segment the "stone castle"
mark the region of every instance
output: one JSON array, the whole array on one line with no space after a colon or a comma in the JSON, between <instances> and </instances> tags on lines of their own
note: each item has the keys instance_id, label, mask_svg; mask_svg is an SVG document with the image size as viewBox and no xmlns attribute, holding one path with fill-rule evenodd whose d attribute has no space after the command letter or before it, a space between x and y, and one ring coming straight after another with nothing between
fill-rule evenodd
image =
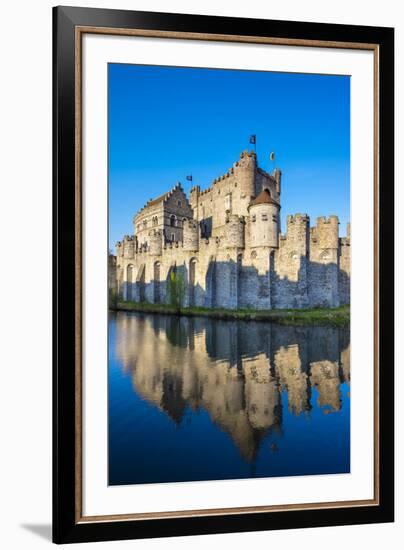
<instances>
[{"instance_id":1,"label":"stone castle","mask_svg":"<svg viewBox=\"0 0 404 550\"><path fill-rule=\"evenodd\" d=\"M244 151L226 174L215 179L210 187L204 190L197 186L191 188L189 200L179 182L174 188L157 198L150 200L134 217L134 235L127 235L116 245L116 257L111 262L118 291L123 299L141 302L170 303L170 280L181 280L181 301L183 306L232 309L245 308L263 310L279 308L335 307L350 302L350 228L348 224L346 237L340 238L338 216L320 217L312 228L307 214L288 215L286 232L282 235L280 220L281 196L281 170L275 169L271 175L259 167L255 152Z\"/></svg>"}]
</instances>

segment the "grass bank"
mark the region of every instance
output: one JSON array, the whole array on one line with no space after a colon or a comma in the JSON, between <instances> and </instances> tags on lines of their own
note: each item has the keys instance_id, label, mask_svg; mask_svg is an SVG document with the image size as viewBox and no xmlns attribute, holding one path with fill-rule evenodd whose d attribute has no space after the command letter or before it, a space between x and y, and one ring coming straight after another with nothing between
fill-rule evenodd
<instances>
[{"instance_id":1,"label":"grass bank","mask_svg":"<svg viewBox=\"0 0 404 550\"><path fill-rule=\"evenodd\" d=\"M336 308L291 309L264 310L260 311L248 309L231 310L216 308L189 307L179 308L165 304L161 304L141 303L129 301L118 301L116 305L113 309L124 311L133 311L149 313L160 313L176 315L193 316L202 316L220 319L232 319L262 321L270 321L286 325L316 325L349 326L350 318L350 310L349 306L343 306Z\"/></svg>"}]
</instances>

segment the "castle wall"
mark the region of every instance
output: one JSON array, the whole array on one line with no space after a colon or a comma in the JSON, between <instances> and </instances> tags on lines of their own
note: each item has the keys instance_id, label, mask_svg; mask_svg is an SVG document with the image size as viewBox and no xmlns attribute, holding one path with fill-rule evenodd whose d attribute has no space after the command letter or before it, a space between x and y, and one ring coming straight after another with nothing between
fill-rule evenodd
<instances>
[{"instance_id":1,"label":"castle wall","mask_svg":"<svg viewBox=\"0 0 404 550\"><path fill-rule=\"evenodd\" d=\"M125 299L155 302L157 294L159 303L169 303L168 282L173 267L180 273L185 285L183 304L203 307L260 309L317 307L336 306L343 303L349 303L349 282L350 248L348 238L338 239L338 249L322 248L312 240L317 231L310 231L307 217L297 215L288 219L288 232L279 240L279 249L266 247L242 248L228 245L242 244L237 236L229 241L217 239L198 239L193 229L185 243L180 242L161 244L161 255L153 247L153 240L150 241L151 250L134 252L134 241L125 241L117 258L117 283ZM158 281L154 278L158 264ZM309 247L307 239L311 236Z\"/></svg>"}]
</instances>

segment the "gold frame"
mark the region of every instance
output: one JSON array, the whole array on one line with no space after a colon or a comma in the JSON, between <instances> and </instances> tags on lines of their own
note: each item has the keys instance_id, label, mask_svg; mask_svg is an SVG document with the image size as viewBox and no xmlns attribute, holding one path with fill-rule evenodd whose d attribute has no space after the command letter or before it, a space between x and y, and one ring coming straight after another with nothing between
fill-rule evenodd
<instances>
[{"instance_id":1,"label":"gold frame","mask_svg":"<svg viewBox=\"0 0 404 550\"><path fill-rule=\"evenodd\" d=\"M75 32L75 281L76 285L75 304L75 482L75 524L153 519L224 515L338 508L376 506L380 505L379 412L379 239L379 67L379 44L278 38L168 31L81 26L77 26ZM81 336L82 324L81 319L82 297L82 248L81 244L82 212L81 192L82 112L82 38L84 34L96 34L161 38L262 44L364 50L373 51L374 85L374 145L373 149L374 161L374 323L374 493L374 499L328 502L278 505L157 512L91 516L82 516L82 345Z\"/></svg>"}]
</instances>

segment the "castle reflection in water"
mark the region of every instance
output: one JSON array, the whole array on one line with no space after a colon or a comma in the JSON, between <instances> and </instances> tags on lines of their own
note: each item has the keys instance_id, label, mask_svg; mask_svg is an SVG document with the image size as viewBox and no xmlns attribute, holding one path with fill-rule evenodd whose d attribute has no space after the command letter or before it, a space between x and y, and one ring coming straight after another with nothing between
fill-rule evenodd
<instances>
[{"instance_id":1,"label":"castle reflection in water","mask_svg":"<svg viewBox=\"0 0 404 550\"><path fill-rule=\"evenodd\" d=\"M224 321L201 318L119 313L111 314L115 324L114 353L123 373L130 376L133 390L137 395L162 411L175 423L180 424L187 409L206 411L215 425L230 436L244 460L249 463L254 461L262 440L271 430L282 434L282 418L286 411L294 416L309 415L312 408L321 409L323 414L338 413L342 407L341 384L350 382L350 353L349 330L329 327L307 327L285 326L260 322ZM281 400L286 392L287 400Z\"/></svg>"}]
</instances>

